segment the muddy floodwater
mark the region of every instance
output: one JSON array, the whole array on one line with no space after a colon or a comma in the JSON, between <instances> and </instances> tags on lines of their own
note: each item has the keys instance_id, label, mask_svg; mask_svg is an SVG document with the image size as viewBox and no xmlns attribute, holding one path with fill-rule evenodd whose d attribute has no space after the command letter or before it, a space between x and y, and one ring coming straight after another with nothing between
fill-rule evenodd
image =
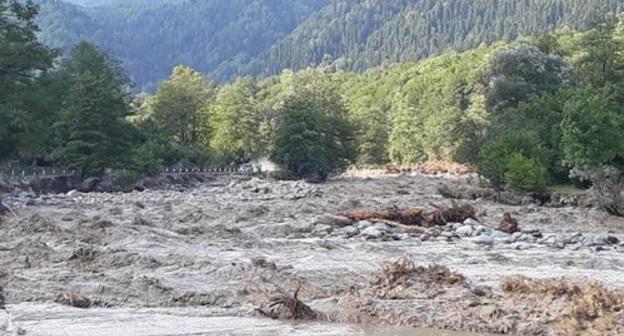
<instances>
[{"instance_id":1,"label":"muddy floodwater","mask_svg":"<svg viewBox=\"0 0 624 336\"><path fill-rule=\"evenodd\" d=\"M598 209L575 207L512 206L479 199L462 200L478 209L478 219L431 228L409 227L386 221L351 221L339 215L350 211L391 208L428 208L455 203L439 194L439 187L475 185L470 177L416 175L345 177L323 184L259 179L219 178L188 188L125 193L70 193L58 195L37 196L28 193L14 194L4 200L16 213L5 215L0 224L0 285L4 290L12 332L34 335L358 335L469 336L502 333L534 335L620 335L624 327L622 311L624 279L624 221ZM272 320L259 313L258 308L270 304L275 296L291 297L298 287L298 299L320 314L317 321ZM519 221L521 231L511 235L497 230L503 214L509 212Z\"/></svg>"},{"instance_id":2,"label":"muddy floodwater","mask_svg":"<svg viewBox=\"0 0 624 336\"><path fill-rule=\"evenodd\" d=\"M168 335L193 335L202 336L217 335L228 336L283 335L366 336L477 336L471 333L400 327L354 326L317 323L289 323L254 317L235 317L227 316L227 312L210 311L210 309L93 309L86 311L54 305L35 305L25 304L12 307L17 313L14 317L15 322L27 330L29 335L44 336L61 336L86 335L99 336L122 335L157 336Z\"/></svg>"}]
</instances>

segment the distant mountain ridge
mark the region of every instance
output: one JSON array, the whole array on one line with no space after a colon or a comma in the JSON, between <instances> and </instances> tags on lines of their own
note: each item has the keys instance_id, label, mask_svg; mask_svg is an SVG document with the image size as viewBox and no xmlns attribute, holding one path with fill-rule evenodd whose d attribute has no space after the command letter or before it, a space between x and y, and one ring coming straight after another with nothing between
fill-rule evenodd
<instances>
[{"instance_id":1,"label":"distant mountain ridge","mask_svg":"<svg viewBox=\"0 0 624 336\"><path fill-rule=\"evenodd\" d=\"M180 3L188 0L65 0L66 2L86 7L108 6L129 5L158 5L168 3Z\"/></svg>"},{"instance_id":2,"label":"distant mountain ridge","mask_svg":"<svg viewBox=\"0 0 624 336\"><path fill-rule=\"evenodd\" d=\"M594 14L619 13L624 10L624 0L536 0L528 1L506 0L192 0L165 0L168 4L157 4L153 1L105 0L71 0L90 7L84 7L55 0L36 0L43 6L39 20L42 40L53 46L67 48L81 40L91 41L120 60L139 88L150 89L167 76L173 66L180 64L190 65L215 80L224 81L239 75L272 75L286 68L297 69L320 63L331 63L342 69L359 71L388 62L414 61L450 49L463 50L499 40L512 40L519 36L549 31L560 27L581 28ZM92 7L95 3L106 7Z\"/></svg>"}]
</instances>

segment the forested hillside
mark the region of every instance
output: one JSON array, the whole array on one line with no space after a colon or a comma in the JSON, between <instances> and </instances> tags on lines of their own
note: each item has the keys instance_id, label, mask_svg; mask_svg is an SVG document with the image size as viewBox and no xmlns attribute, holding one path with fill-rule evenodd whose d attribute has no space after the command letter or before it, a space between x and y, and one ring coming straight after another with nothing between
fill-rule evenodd
<instances>
[{"instance_id":1,"label":"forested hillside","mask_svg":"<svg viewBox=\"0 0 624 336\"><path fill-rule=\"evenodd\" d=\"M623 11L624 3L619 0L536 0L528 1L506 0L397 0L393 1L349 0L337 0L299 26L294 32L255 61L251 71L255 73L274 73L284 68L299 69L311 63L334 61L343 69L360 70L387 62L399 62L419 59L439 53L450 48L463 50L500 40L512 40L522 35L530 35L565 26L579 29L594 16Z\"/></svg>"},{"instance_id":2,"label":"forested hillside","mask_svg":"<svg viewBox=\"0 0 624 336\"><path fill-rule=\"evenodd\" d=\"M46 44L56 47L70 48L79 40L90 41L122 61L125 68L139 87L153 88L157 82L165 78L173 66L180 64L188 64L218 79L231 78L237 74L240 67L285 36L312 13L325 4L327 0L195 0L175 5L149 6L129 5L110 7L85 8L53 0L38 0L42 7L38 22L41 28L41 38Z\"/></svg>"},{"instance_id":3,"label":"forested hillside","mask_svg":"<svg viewBox=\"0 0 624 336\"><path fill-rule=\"evenodd\" d=\"M153 89L158 81L164 79L171 68L178 64L188 64L217 81L229 80L240 74L263 75L277 74L284 69L302 69L312 64L329 63L346 70L362 70L388 62L414 61L450 49L464 50L500 40L511 40L520 36L552 30L559 27L581 28L597 14L621 12L624 5L621 0L541 0L527 1L505 0L398 0L394 1L374 0L195 0L179 3L147 6L138 4L90 8L85 8L53 0L36 0L43 5L38 21L42 29L41 39L49 45L69 48L81 39L92 42L121 61L139 88Z\"/></svg>"}]
</instances>

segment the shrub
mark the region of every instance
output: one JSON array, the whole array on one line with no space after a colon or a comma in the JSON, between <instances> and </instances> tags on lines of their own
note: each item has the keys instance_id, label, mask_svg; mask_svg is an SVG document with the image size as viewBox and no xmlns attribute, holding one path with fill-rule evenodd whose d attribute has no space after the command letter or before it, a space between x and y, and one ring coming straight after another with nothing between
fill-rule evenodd
<instances>
[{"instance_id":1,"label":"shrub","mask_svg":"<svg viewBox=\"0 0 624 336\"><path fill-rule=\"evenodd\" d=\"M547 170L545 166L536 160L528 158L521 154L515 153L509 157L506 163L504 177L506 184L514 190L525 192L541 192L545 190L547 178Z\"/></svg>"}]
</instances>

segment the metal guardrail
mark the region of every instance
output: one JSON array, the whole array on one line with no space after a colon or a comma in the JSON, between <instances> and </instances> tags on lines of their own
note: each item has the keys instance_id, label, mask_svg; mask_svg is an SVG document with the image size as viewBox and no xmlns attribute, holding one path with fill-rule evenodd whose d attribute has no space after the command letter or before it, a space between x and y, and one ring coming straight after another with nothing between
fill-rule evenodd
<instances>
[{"instance_id":1,"label":"metal guardrail","mask_svg":"<svg viewBox=\"0 0 624 336\"><path fill-rule=\"evenodd\" d=\"M0 170L0 176L9 179L34 179L76 176L77 172L78 171L52 167L8 167ZM236 167L166 167L161 169L160 174L165 175L197 174L208 175L221 175L244 174L248 174L248 172Z\"/></svg>"},{"instance_id":2,"label":"metal guardrail","mask_svg":"<svg viewBox=\"0 0 624 336\"><path fill-rule=\"evenodd\" d=\"M35 177L42 178L48 178L64 176L76 176L76 170L72 170L50 167L11 167L0 170L0 175L9 178L31 178Z\"/></svg>"},{"instance_id":3,"label":"metal guardrail","mask_svg":"<svg viewBox=\"0 0 624 336\"><path fill-rule=\"evenodd\" d=\"M165 168L161 170L161 174L201 174L218 175L233 174L240 173L239 168L229 167L224 168Z\"/></svg>"}]
</instances>

